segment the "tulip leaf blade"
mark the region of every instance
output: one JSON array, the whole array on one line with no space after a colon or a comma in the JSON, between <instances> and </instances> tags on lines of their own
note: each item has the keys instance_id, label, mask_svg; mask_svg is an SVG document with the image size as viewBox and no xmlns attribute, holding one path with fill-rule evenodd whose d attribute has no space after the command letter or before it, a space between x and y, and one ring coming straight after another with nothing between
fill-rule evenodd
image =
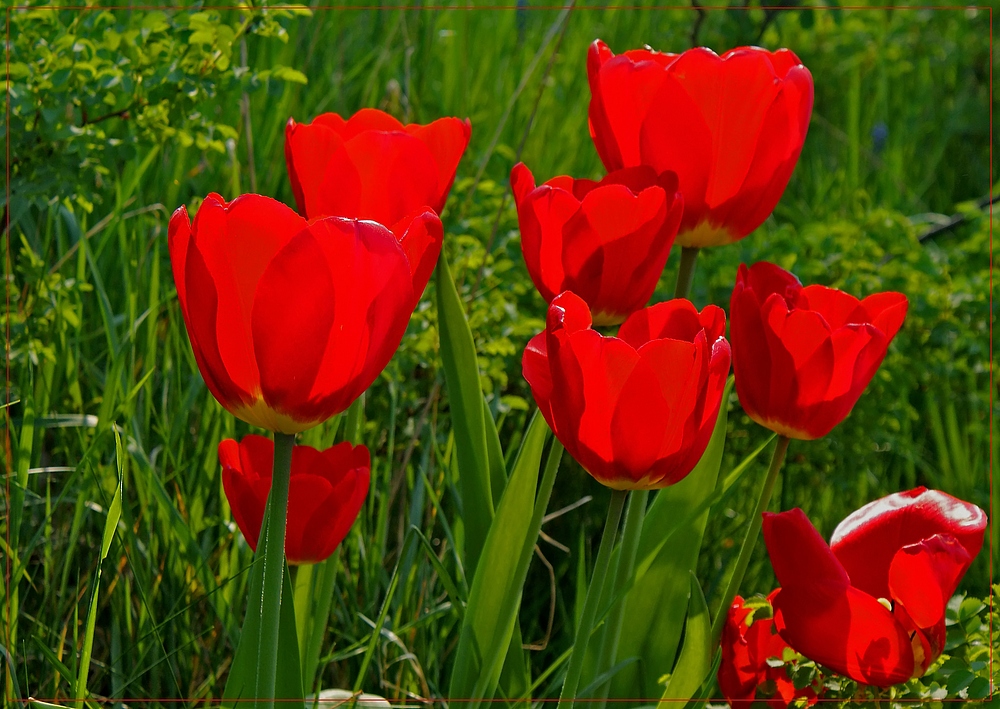
<instances>
[{"instance_id":1,"label":"tulip leaf blade","mask_svg":"<svg viewBox=\"0 0 1000 709\"><path fill-rule=\"evenodd\" d=\"M470 707L476 707L479 701L493 699L514 631L525 577L551 491L561 452L561 446L550 451L542 482L536 497L543 450L548 434L548 429L542 416L536 413L524 439L485 542L479 564L474 575L462 628L448 696L472 700Z\"/></svg>"},{"instance_id":2,"label":"tulip leaf blade","mask_svg":"<svg viewBox=\"0 0 1000 709\"><path fill-rule=\"evenodd\" d=\"M257 658L262 622L262 609L260 601L263 582L263 557L255 555L248 583L247 612L223 694L222 706L237 709L246 709L248 705L247 699L253 698L257 677ZM274 698L282 700L281 707L291 709L302 706L291 700L303 699L302 675L293 602L294 592L291 584L289 568L285 561L280 611L278 646L278 661ZM264 523L266 527L268 515L265 510Z\"/></svg>"},{"instance_id":3,"label":"tulip leaf blade","mask_svg":"<svg viewBox=\"0 0 1000 709\"><path fill-rule=\"evenodd\" d=\"M463 521L466 529L464 555L465 569L475 569L494 513L484 406L475 342L443 249L437 265L436 291L441 358L449 400L451 424L454 434L459 471Z\"/></svg>"},{"instance_id":4,"label":"tulip leaf blade","mask_svg":"<svg viewBox=\"0 0 1000 709\"><path fill-rule=\"evenodd\" d=\"M694 573L689 572L690 590L685 628L684 641L676 665L658 705L658 709L667 709L672 706L676 706L677 701L690 699L696 695L712 667L712 636L710 615L704 595Z\"/></svg>"},{"instance_id":5,"label":"tulip leaf blade","mask_svg":"<svg viewBox=\"0 0 1000 709\"><path fill-rule=\"evenodd\" d=\"M655 696L660 693L659 676L675 663L690 591L686 573L695 571L709 512L708 502L716 494L727 430L729 397L734 381L731 376L724 391L715 428L704 454L692 472L681 482L657 492L644 520L632 586L623 600L626 605L618 657L641 656L645 662L624 668L612 682L611 697ZM687 512L700 509L700 513L693 517Z\"/></svg>"},{"instance_id":6,"label":"tulip leaf blade","mask_svg":"<svg viewBox=\"0 0 1000 709\"><path fill-rule=\"evenodd\" d=\"M490 476L490 482L493 500L499 500L507 483L507 474L503 449L500 441L496 424L485 397L483 397L483 405L488 461Z\"/></svg>"}]
</instances>

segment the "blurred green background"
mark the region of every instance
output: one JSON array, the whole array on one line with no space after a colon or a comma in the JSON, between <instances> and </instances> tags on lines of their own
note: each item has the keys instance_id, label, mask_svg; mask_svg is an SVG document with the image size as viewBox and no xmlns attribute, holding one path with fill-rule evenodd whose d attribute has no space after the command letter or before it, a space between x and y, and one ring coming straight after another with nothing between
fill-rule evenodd
<instances>
[{"instance_id":1,"label":"blurred green background","mask_svg":"<svg viewBox=\"0 0 1000 709\"><path fill-rule=\"evenodd\" d=\"M699 43L719 51L746 44L792 48L813 74L816 94L812 123L798 167L774 215L740 243L700 254L691 299L727 307L738 263L767 259L791 269L805 282L836 286L860 297L882 290L902 290L910 300L910 315L874 380L849 418L822 441L793 442L772 508L802 507L826 537L844 516L874 498L919 484L941 489L989 509L989 479L997 479L997 432L991 429L990 334L990 27L988 9L763 9L751 6L674 9L540 8L521 1L511 9L249 10L10 10L9 124L8 261L9 394L4 558L11 575L3 603L13 640L6 649L7 689L25 697L72 697L107 509L117 481L113 424L125 442L122 519L100 582L89 687L98 696L149 698L218 696L239 626L251 552L234 524L221 487L217 441L252 431L213 401L197 371L179 311L166 249L166 219L182 203L193 209L206 193L260 192L294 205L282 155L284 122L372 106L421 124L442 116L470 117L474 132L445 212L446 250L476 335L484 386L504 443L520 436L533 403L519 370L522 347L543 325L544 305L525 272L507 175L518 160L526 162L540 182L558 174L597 178L603 170L587 132L586 50L598 36L617 53L644 45L675 53ZM461 516L431 282L396 357L367 394L364 440L374 454L370 500L343 547L322 686L352 686L406 528L415 523L453 564L443 521L461 536ZM536 677L568 648L609 493L566 457L550 510L593 499L547 521L519 616ZM408 566L364 687L389 697L440 696L446 687L459 624L430 562L419 555ZM762 459L713 510L698 567L710 604L718 600L723 572L735 557L765 464ZM733 396L723 475L769 435L744 416ZM761 543L742 586L743 595L770 592L775 582ZM960 587L975 597L988 596L990 563L985 549ZM653 301L669 298L679 258L673 254ZM301 436L307 444L331 445L334 422Z\"/></svg>"}]
</instances>

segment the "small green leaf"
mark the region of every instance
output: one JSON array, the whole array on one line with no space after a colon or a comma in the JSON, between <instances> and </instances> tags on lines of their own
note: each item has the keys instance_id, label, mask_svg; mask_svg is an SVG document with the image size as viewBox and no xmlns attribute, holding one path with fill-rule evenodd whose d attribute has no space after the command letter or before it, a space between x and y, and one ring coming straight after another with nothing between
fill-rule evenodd
<instances>
[{"instance_id":1,"label":"small green leaf","mask_svg":"<svg viewBox=\"0 0 1000 709\"><path fill-rule=\"evenodd\" d=\"M307 84L308 80L305 74L290 67L284 66L277 66L272 68L271 77L278 80L301 84Z\"/></svg>"}]
</instances>

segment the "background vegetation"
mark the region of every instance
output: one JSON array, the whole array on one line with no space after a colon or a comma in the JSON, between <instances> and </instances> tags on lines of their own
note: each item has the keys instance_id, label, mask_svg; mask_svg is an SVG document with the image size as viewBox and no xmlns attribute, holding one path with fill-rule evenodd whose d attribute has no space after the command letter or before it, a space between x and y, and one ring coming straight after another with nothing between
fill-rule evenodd
<instances>
[{"instance_id":1,"label":"background vegetation","mask_svg":"<svg viewBox=\"0 0 1000 709\"><path fill-rule=\"evenodd\" d=\"M4 609L10 633L3 647L8 697L71 698L83 663L93 695L140 699L218 696L239 629L250 550L234 524L221 487L217 441L252 431L216 404L198 375L177 303L166 250L166 221L177 205L193 208L206 193L260 192L293 204L282 155L284 122L374 105L412 123L449 115L471 118L474 133L444 214L446 249L475 333L485 389L504 442L520 436L533 404L519 368L523 345L542 325L544 306L525 272L507 176L522 159L541 181L557 174L597 178L602 170L587 131L586 49L599 36L617 52L646 44L678 52L696 43L722 50L747 43L792 48L811 70L817 90L813 119L800 163L773 217L741 243L701 254L692 300L726 307L738 263L772 259L807 281L835 286L860 296L893 288L909 295L911 312L878 375L848 420L822 441L792 444L774 508L803 507L825 536L851 511L876 497L916 485L936 487L989 509L989 479L999 480L990 380L990 150L990 22L986 10L713 8L701 10L540 9L520 1L512 10L409 9L292 11L8 10L10 35L8 247L8 366ZM409 524L422 529L452 574L462 521L431 283L398 354L368 393L362 438L374 454L370 499L342 548L321 687L353 687ZM554 491L547 522L519 617L535 677L567 650L609 494L566 457ZM422 551L411 553L363 687L392 698L442 696L454 656L459 620L429 559ZM925 684L936 696L986 696L985 609L991 566L987 548L959 589L971 597L954 608L949 660ZM713 508L699 563L699 578L715 604L766 465L761 461ZM723 475L767 438L732 397ZM744 595L769 592L775 583L762 543L741 588ZM101 568L101 542L121 469L121 520ZM307 444L331 445L338 421L304 434ZM670 297L678 258L673 255L654 301ZM96 623L89 639L85 620L94 601Z\"/></svg>"}]
</instances>

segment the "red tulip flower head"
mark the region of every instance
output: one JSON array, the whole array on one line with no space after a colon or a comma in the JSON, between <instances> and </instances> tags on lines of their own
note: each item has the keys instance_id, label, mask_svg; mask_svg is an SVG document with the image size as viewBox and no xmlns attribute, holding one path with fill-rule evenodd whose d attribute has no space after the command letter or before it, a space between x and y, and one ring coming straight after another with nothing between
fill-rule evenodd
<instances>
[{"instance_id":1,"label":"red tulip flower head","mask_svg":"<svg viewBox=\"0 0 1000 709\"><path fill-rule=\"evenodd\" d=\"M367 495L370 479L370 456L364 445L353 447L347 441L321 451L308 446L294 445L292 456L285 543L286 556L290 564L316 563L329 557L349 532ZM224 490L238 526L252 549L256 550L272 480L274 445L272 439L249 434L238 443L232 439L224 439L219 446L219 459L223 469L222 477Z\"/></svg>"},{"instance_id":2,"label":"red tulip flower head","mask_svg":"<svg viewBox=\"0 0 1000 709\"><path fill-rule=\"evenodd\" d=\"M591 328L591 315L584 300L567 291L556 297L549 306L546 330L530 341L523 356L523 372L546 422L571 455L598 481L614 489L655 489L674 484L689 474L701 457L713 432L730 364L730 348L724 337L725 312L710 304L700 314L688 300L674 299L633 313L621 326L618 337L605 337Z\"/></svg>"},{"instance_id":3,"label":"red tulip flower head","mask_svg":"<svg viewBox=\"0 0 1000 709\"><path fill-rule=\"evenodd\" d=\"M980 508L940 492L921 487L873 501L848 517L836 527L829 547L799 508L778 514L764 513L763 534L780 589L773 601L776 625L782 637L799 653L861 683L885 687L921 676L944 649L946 604L983 544L987 517Z\"/></svg>"},{"instance_id":4,"label":"red tulip flower head","mask_svg":"<svg viewBox=\"0 0 1000 709\"><path fill-rule=\"evenodd\" d=\"M649 167L628 168L609 174L599 182L560 176L537 187L530 171L523 163L518 163L511 172L511 184L517 206L523 252L528 271L540 294L549 302L565 289L574 292L588 304L596 325L618 325L631 313L645 306L654 291L667 259L683 212L683 201L677 190L677 177L669 172L658 177Z\"/></svg>"},{"instance_id":5,"label":"red tulip flower head","mask_svg":"<svg viewBox=\"0 0 1000 709\"><path fill-rule=\"evenodd\" d=\"M203 202L192 225L184 206L175 212L169 223L169 249L180 305L199 369L210 391L227 410L248 423L282 433L300 432L346 409L375 379L392 357L433 269L442 244L442 225L433 211L421 211L400 223L398 235L378 223L330 217L309 222L276 200L248 193L227 204L218 194L210 194Z\"/></svg>"},{"instance_id":6,"label":"red tulip flower head","mask_svg":"<svg viewBox=\"0 0 1000 709\"><path fill-rule=\"evenodd\" d=\"M755 700L763 701L773 709L785 709L797 699L805 698L809 707L816 703L817 693L812 686L796 688L785 664L778 664L773 661L783 661L789 646L776 631L769 607L761 606L757 609L747 605L742 597L737 595L729 609L721 640L722 658L717 677L720 690L731 706L737 709L750 708ZM767 601L772 601L777 591L768 596ZM769 613L761 613L762 608Z\"/></svg>"},{"instance_id":7,"label":"red tulip flower head","mask_svg":"<svg viewBox=\"0 0 1000 709\"><path fill-rule=\"evenodd\" d=\"M597 40L590 47L587 65L592 97L589 110L590 131L599 155L608 171L647 164L658 173L670 170L677 173L686 208L676 241L683 246L702 247L729 243L747 236L770 215L786 187L804 143L813 104L813 77L791 50L769 51L755 47L739 47L719 56L707 48L693 48L679 55L642 49L615 56L604 42Z\"/></svg>"},{"instance_id":8,"label":"red tulip flower head","mask_svg":"<svg viewBox=\"0 0 1000 709\"><path fill-rule=\"evenodd\" d=\"M428 206L438 214L443 209L459 163L471 136L471 125L467 119L441 118L425 126L414 124L404 125L390 115L375 109L362 109L347 120L334 113L324 113L307 124L300 124L289 118L285 134L285 152L288 171L299 212L310 219L322 216L338 216L372 220L391 227L418 208Z\"/></svg>"},{"instance_id":9,"label":"red tulip flower head","mask_svg":"<svg viewBox=\"0 0 1000 709\"><path fill-rule=\"evenodd\" d=\"M878 293L861 300L841 291L818 285L803 287L795 276L773 264L761 261L750 267L740 266L731 300L730 326L737 390L742 407L754 421L784 436L807 440L822 437L848 415L884 359L889 343L903 324L908 305L905 295L893 292Z\"/></svg>"}]
</instances>

